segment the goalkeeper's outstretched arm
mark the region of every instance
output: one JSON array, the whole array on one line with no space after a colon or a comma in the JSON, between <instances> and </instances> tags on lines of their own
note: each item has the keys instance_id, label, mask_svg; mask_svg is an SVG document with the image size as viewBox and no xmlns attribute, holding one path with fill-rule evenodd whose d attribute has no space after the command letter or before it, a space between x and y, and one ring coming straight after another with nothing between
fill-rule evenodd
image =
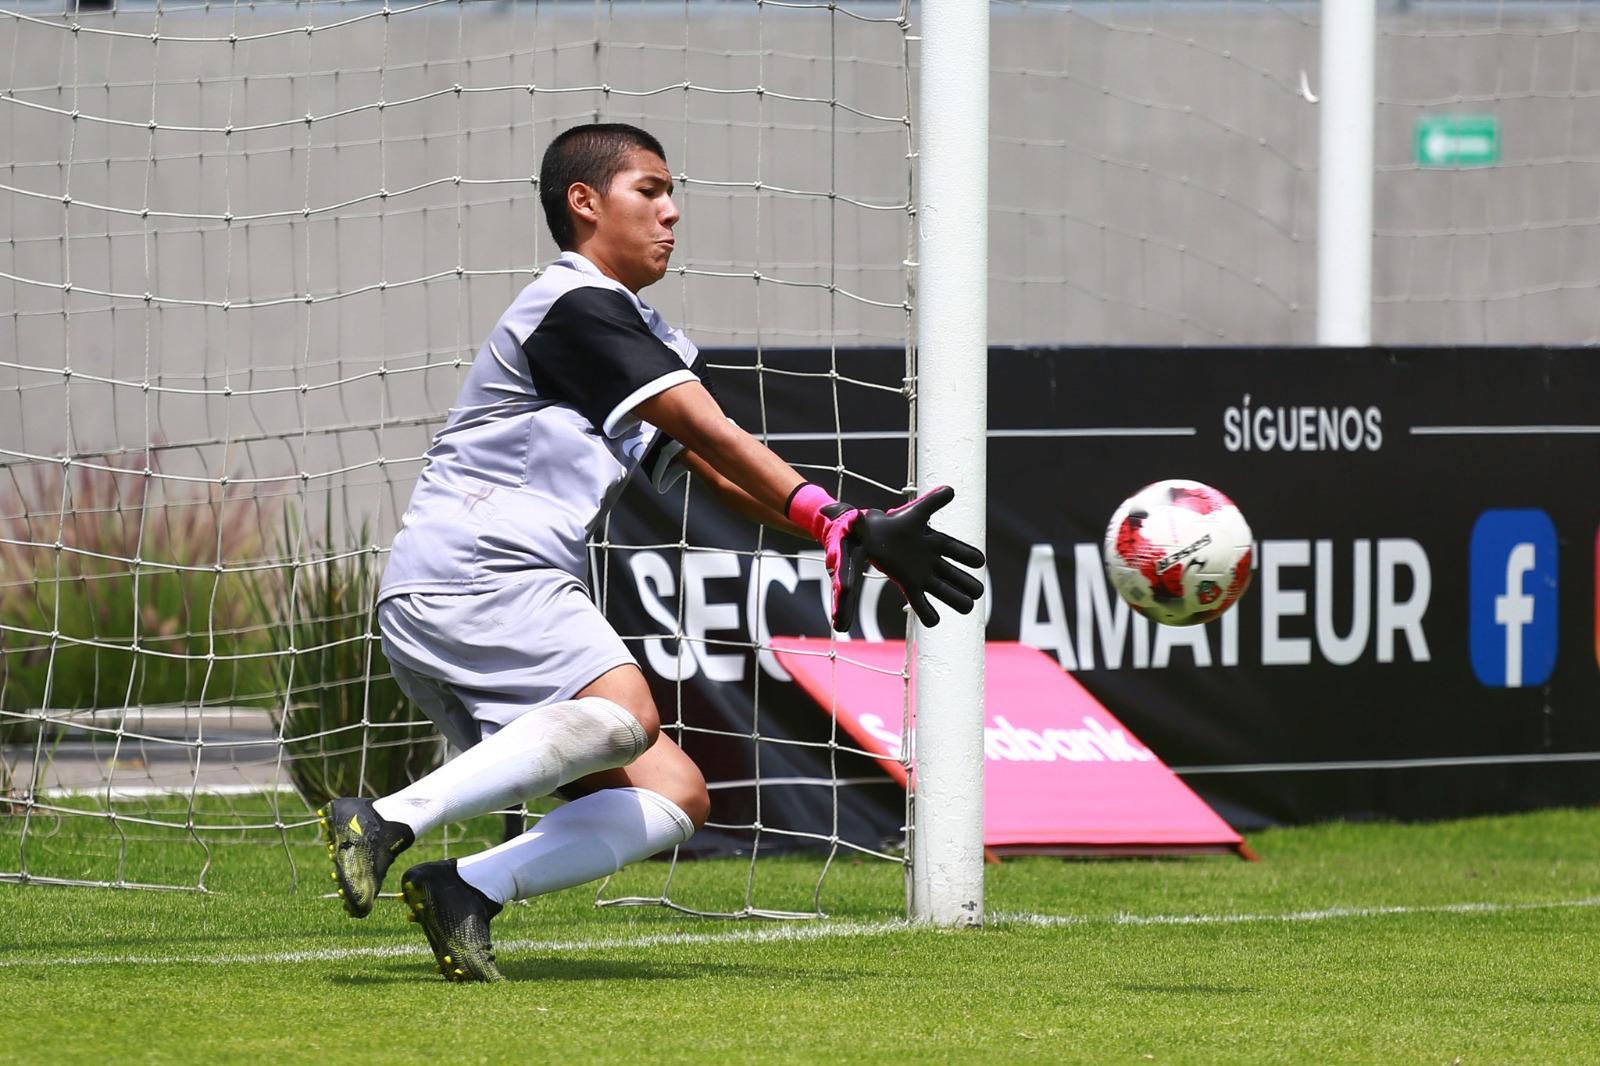
<instances>
[{"instance_id":1,"label":"goalkeeper's outstretched arm","mask_svg":"<svg viewBox=\"0 0 1600 1066\"><path fill-rule=\"evenodd\" d=\"M800 527L781 513L764 504L719 472L696 453L687 449L680 455L680 461L697 480L712 490L722 504L738 514L754 522L804 538L810 535L809 531Z\"/></svg>"},{"instance_id":2,"label":"goalkeeper's outstretched arm","mask_svg":"<svg viewBox=\"0 0 1600 1066\"><path fill-rule=\"evenodd\" d=\"M928 598L938 599L963 614L971 611L982 590L982 582L958 566L981 567L985 556L975 547L929 528L929 518L955 495L943 486L910 503L887 512L857 508L836 500L821 487L807 482L788 463L727 419L710 393L696 381L669 388L641 404L633 413L669 434L685 447L684 459L691 471L703 477L732 509L758 522L816 539L823 547L834 587L832 625L841 632L852 626L866 569L873 564L895 581L924 625L935 625L940 618Z\"/></svg>"},{"instance_id":3,"label":"goalkeeper's outstretched arm","mask_svg":"<svg viewBox=\"0 0 1600 1066\"><path fill-rule=\"evenodd\" d=\"M702 476L734 510L762 523L803 535L810 534L789 520L784 510L790 494L806 480L779 456L729 420L708 390L698 382L688 382L672 387L638 405L633 414L661 429L686 448L682 459L693 474Z\"/></svg>"}]
</instances>

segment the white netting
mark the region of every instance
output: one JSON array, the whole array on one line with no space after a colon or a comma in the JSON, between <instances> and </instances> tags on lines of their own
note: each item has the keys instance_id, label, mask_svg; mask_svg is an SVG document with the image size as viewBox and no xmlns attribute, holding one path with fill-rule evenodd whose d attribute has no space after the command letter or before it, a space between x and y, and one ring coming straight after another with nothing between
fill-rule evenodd
<instances>
[{"instance_id":1,"label":"white netting","mask_svg":"<svg viewBox=\"0 0 1600 1066\"><path fill-rule=\"evenodd\" d=\"M1300 72L1312 67L1319 48L1315 6L1266 0L1214 0L1197 3L1019 1L992 3L990 337L994 344L1307 344L1314 334L1317 111L1300 94Z\"/></svg>"},{"instance_id":2,"label":"white netting","mask_svg":"<svg viewBox=\"0 0 1600 1066\"><path fill-rule=\"evenodd\" d=\"M991 340L998 344L1308 344L1314 342L1320 14L1317 5L1273 0L1205 0L1195 3L1017 1L992 3ZM1379 344L1587 344L1600 334L1592 293L1600 279L1600 16L1592 4L1534 0L1378 2L1373 340ZM1479 117L1495 120L1499 155L1480 167L1419 163L1419 122Z\"/></svg>"},{"instance_id":3,"label":"white netting","mask_svg":"<svg viewBox=\"0 0 1600 1066\"><path fill-rule=\"evenodd\" d=\"M1600 281L1600 13L1593 4L1512 0L1468 4L1426 0L1381 11L1376 55L1378 92L1375 203L1374 339L1381 344L1590 344L1600 339L1600 314L1593 296Z\"/></svg>"},{"instance_id":4,"label":"white netting","mask_svg":"<svg viewBox=\"0 0 1600 1066\"><path fill-rule=\"evenodd\" d=\"M0 169L7 224L0 269L9 302L0 323L0 637L5 649L0 681L0 879L204 886L217 841L284 847L294 868L312 833L292 779L340 794L392 784L442 754L374 662L369 613L375 579L426 447L484 334L512 297L555 252L536 204L538 156L556 131L595 118L640 123L666 144L684 212L674 272L647 296L704 347L810 346L834 351L826 376L834 393L853 389L850 346L908 347L911 145L907 21L903 7L879 3L578 4L465 2L142 5L68 12L14 0L0 10L0 120L10 162ZM828 824L786 830L754 822L713 827L884 854L879 841L842 841ZM724 911L761 910L753 872ZM823 765L846 746L832 733L817 748ZM911 479L902 469L879 480L896 493ZM638 546L600 543L601 563ZM669 732L695 729L664 705ZM836 481L842 459L811 466ZM768 374L758 359L725 372Z\"/></svg>"},{"instance_id":5,"label":"white netting","mask_svg":"<svg viewBox=\"0 0 1600 1066\"><path fill-rule=\"evenodd\" d=\"M357 785L437 757L370 659L369 590L426 446L486 328L554 250L533 202L539 151L560 128L596 117L640 122L667 145L684 211L676 270L648 296L704 346L746 349L719 369L760 387L817 374L830 396L772 438L816 475L877 493L903 490L911 470L860 466L838 430L856 394L900 395L912 363L866 372L861 350L909 351L915 32L907 9L893 3L574 3L514 2L139 4L69 11L31 0L0 0L0 134L4 141L0 330L0 796L0 876L202 884L212 841L299 842L306 813L287 788L286 762L352 752ZM1186 3L993 3L990 337L994 343L1305 344L1313 338L1319 17L1314 4L1216 0ZM1423 2L1380 9L1375 339L1381 343L1588 342L1600 331L1589 294L1597 279L1595 16L1588 4ZM750 551L707 565L705 544L628 541L607 531L596 551L600 568L623 567L645 550L713 581L730 566L814 580L817 559ZM1418 120L1488 115L1497 120L1499 157L1480 169L1418 164ZM741 633L688 629L681 597L667 632L693 663L758 644L747 611ZM879 840L841 840L836 825L768 826L759 815L726 830L882 854ZM662 707L678 736L711 743L728 732ZM99 850L48 847L82 823L101 829ZM283 711L327 704L354 718L325 727ZM760 755L787 743L756 721L739 737ZM815 748L829 766L855 753L831 731ZM774 787L826 788L838 815L839 773ZM791 346L824 352L821 371L776 356Z\"/></svg>"}]
</instances>

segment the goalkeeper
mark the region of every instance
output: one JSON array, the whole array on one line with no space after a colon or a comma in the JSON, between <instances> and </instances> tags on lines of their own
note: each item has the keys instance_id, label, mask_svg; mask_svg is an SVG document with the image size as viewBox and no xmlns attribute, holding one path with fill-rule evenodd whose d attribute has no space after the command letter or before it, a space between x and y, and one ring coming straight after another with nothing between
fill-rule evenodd
<instances>
[{"instance_id":1,"label":"goalkeeper","mask_svg":"<svg viewBox=\"0 0 1600 1066\"><path fill-rule=\"evenodd\" d=\"M597 124L568 129L549 144L539 172L541 204L561 255L506 309L471 366L402 518L379 594L378 618L384 650L397 681L461 754L405 789L380 799L336 798L322 813L339 893L354 918L370 913L392 859L433 828L557 792L567 801L519 837L470 857L414 865L400 880L404 901L425 932L445 977L457 981L497 981L488 925L505 903L587 882L686 841L708 817L710 801L701 772L659 727L658 713L640 668L586 592L587 541L635 469L643 468L660 491L687 470L700 477L730 508L757 521L820 541L833 579L833 625L848 629L869 563L896 581L925 625L939 620L929 598L969 613L983 586L951 561L980 567L981 551L928 528L929 517L953 496L947 487L887 513L840 504L723 416L695 345L637 295L667 271L678 214L663 149L653 136L629 125Z\"/></svg>"}]
</instances>

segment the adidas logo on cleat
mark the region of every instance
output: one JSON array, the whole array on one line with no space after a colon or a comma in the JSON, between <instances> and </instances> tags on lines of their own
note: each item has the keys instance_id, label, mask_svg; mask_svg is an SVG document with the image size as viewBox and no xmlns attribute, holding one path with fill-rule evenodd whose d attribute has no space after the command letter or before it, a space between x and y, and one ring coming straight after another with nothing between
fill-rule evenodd
<instances>
[{"instance_id":1,"label":"adidas logo on cleat","mask_svg":"<svg viewBox=\"0 0 1600 1066\"><path fill-rule=\"evenodd\" d=\"M318 812L326 833L329 856L333 866L332 876L339 889L338 894L349 916L362 919L370 912L381 891L384 876L394 856L403 851L414 841L409 826L384 820L376 811L371 801L355 798L340 798Z\"/></svg>"}]
</instances>

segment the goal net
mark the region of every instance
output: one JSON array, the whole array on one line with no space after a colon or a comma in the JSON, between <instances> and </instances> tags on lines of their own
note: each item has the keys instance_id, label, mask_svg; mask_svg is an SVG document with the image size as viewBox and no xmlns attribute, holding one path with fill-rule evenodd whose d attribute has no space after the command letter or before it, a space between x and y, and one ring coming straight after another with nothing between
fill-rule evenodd
<instances>
[{"instance_id":1,"label":"goal net","mask_svg":"<svg viewBox=\"0 0 1600 1066\"><path fill-rule=\"evenodd\" d=\"M1377 344L1508 345L1587 345L1600 340L1600 316L1592 296L1600 282L1600 44L1600 12L1591 4L1517 0L1476 4L1432 1L1380 9L1376 58L1377 81L1373 327Z\"/></svg>"},{"instance_id":2,"label":"goal net","mask_svg":"<svg viewBox=\"0 0 1600 1066\"><path fill-rule=\"evenodd\" d=\"M1177 4L996 0L992 5L990 334L993 344L1308 345L1316 338L1316 244L1321 12L1318 4L1216 0ZM1600 117L1600 15L1591 4L1536 0L1377 0L1372 342L1382 345L1591 344L1600 336L1592 293L1600 277L1596 172Z\"/></svg>"},{"instance_id":3,"label":"goal net","mask_svg":"<svg viewBox=\"0 0 1600 1066\"><path fill-rule=\"evenodd\" d=\"M286 880L322 870L305 796L386 790L446 755L388 678L370 622L375 581L428 444L491 322L555 252L536 207L538 155L559 129L598 118L643 124L666 144L684 215L673 272L645 296L705 349L740 421L829 488L881 505L913 485L917 10L884 0L583 3L356 0L86 5L0 0L0 201L0 862L0 879L209 888L247 853L277 855ZM996 2L992 4L990 340L995 344L1305 344L1314 337L1318 17L1314 4L1225 0L1181 4ZM1380 10L1375 335L1379 343L1569 343L1595 340L1595 16L1585 4L1421 2ZM751 861L725 888L686 886L673 865L649 864L603 890L606 900L651 900L714 913L821 913L835 859L902 861L903 796L820 708L799 709L771 650L763 597L789 598L799 631L822 635L820 559L783 539L711 523L692 488L621 509L593 543L594 587L654 683L667 729L696 759L730 768L713 783L713 823L699 840ZM1420 160L1420 122L1494 117L1494 159ZM888 595L875 630L854 637L898 637Z\"/></svg>"},{"instance_id":4,"label":"goal net","mask_svg":"<svg viewBox=\"0 0 1600 1066\"><path fill-rule=\"evenodd\" d=\"M242 846L284 854L289 875L323 876L308 799L395 789L446 754L388 677L370 619L376 580L425 451L485 333L512 298L556 252L537 206L537 162L552 135L580 121L631 121L666 145L683 215L674 270L645 297L699 342L752 432L766 433L768 391L811 404L784 450L815 480L886 504L912 483L907 449L912 159L907 12L895 4L344 3L123 4L67 11L11 0L0 18L4 142L0 393L0 879L210 888ZM769 540L711 543L691 532L689 494L679 489L641 519L616 518L594 542L595 593L608 604L621 581L662 564L666 624L618 625L652 675L666 728L693 756L728 763L703 841L753 858L748 875L697 896L656 863L607 892L721 913L821 913L823 873L838 852L899 862L905 802L887 776L840 770L852 750L820 709L798 728L761 713L769 694L750 676L754 711L697 718L683 688L733 658L755 670L763 633L685 601L706 580L779 567L813 576L821 560ZM861 392L901 442L889 463L854 461L841 441L839 416ZM753 856L800 849L810 870L765 889ZM889 820L853 834L836 817L858 787Z\"/></svg>"}]
</instances>

